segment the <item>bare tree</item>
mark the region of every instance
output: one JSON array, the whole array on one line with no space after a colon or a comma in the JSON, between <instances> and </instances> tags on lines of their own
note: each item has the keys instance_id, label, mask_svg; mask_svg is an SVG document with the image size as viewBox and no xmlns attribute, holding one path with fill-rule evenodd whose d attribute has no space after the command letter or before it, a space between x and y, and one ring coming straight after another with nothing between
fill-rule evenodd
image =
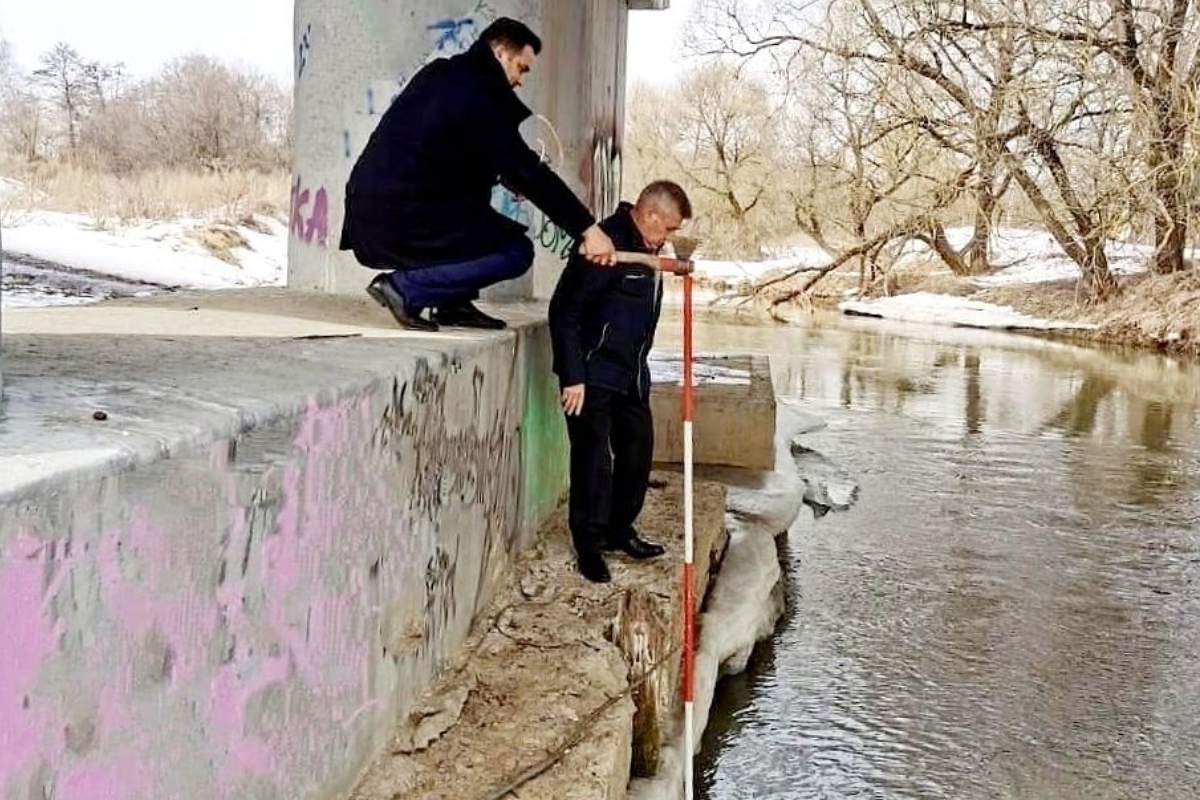
<instances>
[{"instance_id":1,"label":"bare tree","mask_svg":"<svg viewBox=\"0 0 1200 800\"><path fill-rule=\"evenodd\" d=\"M755 20L732 0L710 0L707 29L708 50L751 58L766 54L790 65L805 51L823 53L848 62L888 68L895 79L889 84L876 81L877 104L887 108L891 117L919 126L926 139L942 149L948 161L971 171L965 187L973 201L973 233L963 250L952 248L940 218L931 217L929 231L919 234L957 274L981 272L989 267L989 243L997 209L1012 180L1023 190L1048 229L1089 280L1093 296L1104 297L1116 289L1102 247L1112 229L1111 194L1088 190L1099 158L1090 163L1064 156L1064 149L1099 146L1105 140L1103 135L1084 142L1085 121L1120 113L1110 105L1096 105L1093 81L1076 69L1067 72L1067 80L1058 80L1046 66L1047 50L1022 21L1032 10L993 0L962 0L953 4L920 0L831 0L819 6L827 23L824 29L815 23L817 4L798 1L776 3L773 15ZM878 116L876 109L863 109L863 120Z\"/></svg>"},{"instance_id":2,"label":"bare tree","mask_svg":"<svg viewBox=\"0 0 1200 800\"><path fill-rule=\"evenodd\" d=\"M290 99L283 89L258 75L236 71L207 56L189 56L170 63L158 77L141 87L147 135L155 149L154 158L167 165L193 165L213 169L229 166L272 167L286 162L286 130L291 111Z\"/></svg>"},{"instance_id":3,"label":"bare tree","mask_svg":"<svg viewBox=\"0 0 1200 800\"><path fill-rule=\"evenodd\" d=\"M79 139L78 134L83 118L96 100L100 69L97 63L84 60L75 49L64 43L60 43L41 57L41 66L33 72L34 81L48 92L51 100L63 114L66 127L69 152L73 158L77 153Z\"/></svg>"},{"instance_id":4,"label":"bare tree","mask_svg":"<svg viewBox=\"0 0 1200 800\"><path fill-rule=\"evenodd\" d=\"M10 44L5 40L0 40L0 149L31 161L39 157L44 133L42 105L35 93L31 90L27 77L20 72L12 56Z\"/></svg>"},{"instance_id":5,"label":"bare tree","mask_svg":"<svg viewBox=\"0 0 1200 800\"><path fill-rule=\"evenodd\" d=\"M777 195L771 188L778 182L780 164L775 142L771 102L765 84L758 78L741 73L731 64L712 62L685 76L678 85L668 88L634 87L626 145L626 173L631 184L669 175L681 181L694 197L707 252L714 255L756 255L763 243L772 233L778 214Z\"/></svg>"},{"instance_id":6,"label":"bare tree","mask_svg":"<svg viewBox=\"0 0 1200 800\"><path fill-rule=\"evenodd\" d=\"M1151 192L1156 250L1154 269L1165 274L1184 269L1189 220L1194 210L1197 187L1195 142L1200 130L1196 99L1200 84L1200 53L1195 43L1200 39L1200 10L1192 0L1106 0L1102 3L1074 0L1050 3L1037 21L1027 24L1029 30L1045 39L1081 48L1093 62L1111 62L1125 74L1122 84L1135 122L1145 140L1145 180Z\"/></svg>"}]
</instances>

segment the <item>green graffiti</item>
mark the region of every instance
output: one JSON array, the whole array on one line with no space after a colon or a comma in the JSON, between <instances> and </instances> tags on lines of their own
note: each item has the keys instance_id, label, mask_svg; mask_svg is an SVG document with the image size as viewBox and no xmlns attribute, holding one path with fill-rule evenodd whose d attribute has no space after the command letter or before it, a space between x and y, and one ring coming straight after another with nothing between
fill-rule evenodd
<instances>
[{"instance_id":1,"label":"green graffiti","mask_svg":"<svg viewBox=\"0 0 1200 800\"><path fill-rule=\"evenodd\" d=\"M524 386L525 401L520 433L521 462L524 500L522 525L525 530L532 530L555 509L566 492L568 471L568 456L565 421L561 409L557 382L551 368L548 329L531 334L525 343Z\"/></svg>"}]
</instances>

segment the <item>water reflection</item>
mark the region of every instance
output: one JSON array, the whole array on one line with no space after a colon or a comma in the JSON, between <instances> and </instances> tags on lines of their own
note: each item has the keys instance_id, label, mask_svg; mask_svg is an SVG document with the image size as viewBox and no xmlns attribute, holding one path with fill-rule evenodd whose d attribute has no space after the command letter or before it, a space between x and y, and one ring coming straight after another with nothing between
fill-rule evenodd
<instances>
[{"instance_id":1,"label":"water reflection","mask_svg":"<svg viewBox=\"0 0 1200 800\"><path fill-rule=\"evenodd\" d=\"M751 673L731 684L707 741L702 765L707 798L1196 798L1200 788L1200 369L1148 355L1107 352L983 332L874 326L820 318L806 328L742 328L709 324L697 331L703 349L770 353L778 393L800 409L827 418L829 429L803 436L804 443L857 475L863 498L853 510L811 521L789 538L789 615Z\"/></svg>"}]
</instances>

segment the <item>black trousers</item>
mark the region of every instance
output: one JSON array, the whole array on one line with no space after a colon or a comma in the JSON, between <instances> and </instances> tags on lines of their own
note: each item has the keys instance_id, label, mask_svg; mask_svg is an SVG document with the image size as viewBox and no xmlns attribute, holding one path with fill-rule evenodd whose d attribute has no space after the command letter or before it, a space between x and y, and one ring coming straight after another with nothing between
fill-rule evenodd
<instances>
[{"instance_id":1,"label":"black trousers","mask_svg":"<svg viewBox=\"0 0 1200 800\"><path fill-rule=\"evenodd\" d=\"M624 393L588 386L581 415L567 417L570 446L570 480L569 525L577 553L599 553L607 539L618 540L632 534L634 522L643 508L650 474L653 452L653 427L649 403L631 392Z\"/></svg>"}]
</instances>

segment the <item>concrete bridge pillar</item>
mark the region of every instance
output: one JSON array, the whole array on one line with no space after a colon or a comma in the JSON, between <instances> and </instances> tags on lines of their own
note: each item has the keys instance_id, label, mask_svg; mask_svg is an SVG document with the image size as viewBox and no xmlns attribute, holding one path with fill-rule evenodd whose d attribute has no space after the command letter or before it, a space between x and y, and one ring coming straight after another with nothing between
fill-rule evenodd
<instances>
[{"instance_id":1,"label":"concrete bridge pillar","mask_svg":"<svg viewBox=\"0 0 1200 800\"><path fill-rule=\"evenodd\" d=\"M390 102L416 71L430 60L464 51L490 22L501 15L526 21L544 40L545 48L521 96L537 115L522 129L528 143L546 153L556 169L599 215L608 213L619 199L627 20L630 5L624 0L296 0L296 120L289 256L289 287L338 293L359 293L372 274L356 264L351 254L337 251L343 212L344 185L354 162ZM493 290L493 296L516 298L549 295L571 245L565 234L528 203L519 204L499 188L493 204L528 226L538 254L532 274Z\"/></svg>"}]
</instances>

